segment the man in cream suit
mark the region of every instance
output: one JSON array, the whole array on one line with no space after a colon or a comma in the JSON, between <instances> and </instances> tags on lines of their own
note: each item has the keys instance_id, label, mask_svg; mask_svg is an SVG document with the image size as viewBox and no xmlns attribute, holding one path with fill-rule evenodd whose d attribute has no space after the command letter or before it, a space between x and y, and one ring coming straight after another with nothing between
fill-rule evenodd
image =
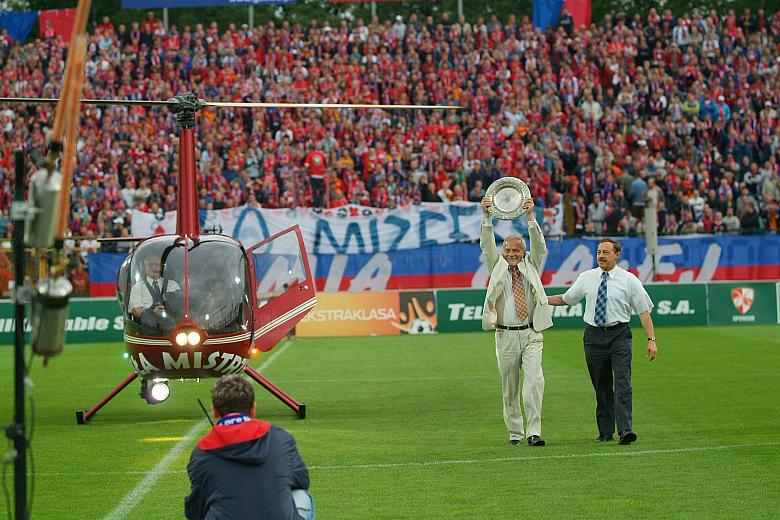
<instances>
[{"instance_id":1,"label":"man in cream suit","mask_svg":"<svg viewBox=\"0 0 780 520\"><path fill-rule=\"evenodd\" d=\"M484 330L495 329L496 351L498 365L502 381L504 421L509 432L509 445L519 445L526 436L530 446L544 446L545 442L541 436L541 415L544 386L544 378L542 369L543 331L552 326L551 309L541 281L540 274L546 246L542 231L533 214L534 205L531 199L523 205L527 215L531 251L527 255L523 238L518 235L507 236L504 241L502 254L497 250L489 209L492 205L492 199L486 196L481 203L483 214L480 245L491 273L484 304L482 324ZM520 404L520 368L523 372L523 384L522 393L527 422L525 427Z\"/></svg>"}]
</instances>

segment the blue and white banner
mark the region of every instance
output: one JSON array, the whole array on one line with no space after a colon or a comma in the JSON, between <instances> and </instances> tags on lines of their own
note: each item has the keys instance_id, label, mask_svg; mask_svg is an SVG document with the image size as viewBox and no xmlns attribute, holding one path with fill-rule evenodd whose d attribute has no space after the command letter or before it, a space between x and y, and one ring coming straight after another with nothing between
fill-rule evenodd
<instances>
[{"instance_id":1,"label":"blue and white banner","mask_svg":"<svg viewBox=\"0 0 780 520\"><path fill-rule=\"evenodd\" d=\"M310 265L315 278L317 291L349 291L485 287L490 276L478 244L457 243L423 248L364 254L315 254L308 248ZM699 235L695 236L661 237L655 260L647 254L645 241L640 238L623 238L620 265L634 273L644 282L682 283L745 280L780 280L780 235L728 236ZM547 254L543 262L542 280L545 285L564 286L571 284L581 272L596 266L597 238L547 240ZM114 294L116 274L126 255L116 253L89 254L90 293L94 296L109 296ZM260 287L268 284L270 280L260 280ZM277 276L269 270L267 277Z\"/></svg>"},{"instance_id":2,"label":"blue and white banner","mask_svg":"<svg viewBox=\"0 0 780 520\"><path fill-rule=\"evenodd\" d=\"M426 203L391 210L353 205L344 206L336 209L316 210L309 208L281 209L259 209L246 206L205 212L201 212L201 230L221 228L222 233L234 237L248 247L280 231L298 224L301 228L305 244L311 254L369 254L479 240L482 212L479 203L461 202L457 203ZM132 236L143 237L158 234L174 234L176 229L176 212L170 212L159 218L155 215L133 210ZM527 235L527 221L524 216L512 221L493 221L499 238L512 234ZM554 218L554 210L537 210L537 219L546 223L545 236L560 234L560 218Z\"/></svg>"},{"instance_id":3,"label":"blue and white banner","mask_svg":"<svg viewBox=\"0 0 780 520\"><path fill-rule=\"evenodd\" d=\"M172 8L205 7L234 6L267 5L287 5L294 4L296 0L122 0L121 5L123 9L139 9Z\"/></svg>"}]
</instances>

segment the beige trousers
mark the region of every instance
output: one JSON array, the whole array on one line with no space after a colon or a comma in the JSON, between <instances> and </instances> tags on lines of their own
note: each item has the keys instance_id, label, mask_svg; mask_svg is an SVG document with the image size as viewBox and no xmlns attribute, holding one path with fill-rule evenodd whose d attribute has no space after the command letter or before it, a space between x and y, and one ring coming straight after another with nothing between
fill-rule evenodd
<instances>
[{"instance_id":1,"label":"beige trousers","mask_svg":"<svg viewBox=\"0 0 780 520\"><path fill-rule=\"evenodd\" d=\"M544 388L544 378L542 368L543 334L530 328L520 331L495 329L497 361L502 383L504 422L509 433L521 436L541 435L541 417ZM520 402L520 372L521 368L523 372L523 386L522 390L523 404L527 420L527 428L524 425Z\"/></svg>"}]
</instances>

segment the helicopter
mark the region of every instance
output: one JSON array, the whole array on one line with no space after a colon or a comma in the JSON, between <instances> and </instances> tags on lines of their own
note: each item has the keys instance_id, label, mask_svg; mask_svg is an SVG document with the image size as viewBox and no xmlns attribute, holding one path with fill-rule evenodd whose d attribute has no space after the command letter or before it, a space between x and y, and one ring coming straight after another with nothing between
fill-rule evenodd
<instances>
[{"instance_id":1,"label":"helicopter","mask_svg":"<svg viewBox=\"0 0 780 520\"><path fill-rule=\"evenodd\" d=\"M90 409L76 411L77 424L85 424L106 404L137 378L141 383L140 396L150 405L166 401L170 392L167 382L173 379L199 379L243 372L289 407L302 419L306 417L306 405L297 401L248 364L257 354L273 349L317 303L315 286L300 228L295 225L248 247L232 237L216 232L204 232L200 229L195 160L195 136L196 112L208 108L266 108L457 109L461 107L445 105L382 105L370 104L207 102L188 92L165 101L119 100L80 100L80 104L166 106L174 111L179 129L179 172L176 232L148 237L107 238L100 241L134 241L135 245L120 266L116 280L116 296L124 317L124 340L133 372ZM0 102L57 103L57 99L0 98ZM272 294L257 294L259 282L270 277Z\"/></svg>"}]
</instances>

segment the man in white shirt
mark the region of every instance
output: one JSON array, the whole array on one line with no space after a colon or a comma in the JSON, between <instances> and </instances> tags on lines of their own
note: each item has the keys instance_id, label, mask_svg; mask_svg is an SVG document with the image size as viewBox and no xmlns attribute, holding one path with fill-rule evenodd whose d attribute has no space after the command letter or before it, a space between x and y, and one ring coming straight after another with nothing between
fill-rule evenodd
<instances>
[{"instance_id":1,"label":"man in white shirt","mask_svg":"<svg viewBox=\"0 0 780 520\"><path fill-rule=\"evenodd\" d=\"M129 302L129 307L133 317L147 327L154 329L159 329L165 320L170 319L164 304L165 299L163 296L180 290L180 286L173 280L161 278L161 257L157 254L153 253L148 255L142 260L145 276L132 286Z\"/></svg>"},{"instance_id":2,"label":"man in white shirt","mask_svg":"<svg viewBox=\"0 0 780 520\"><path fill-rule=\"evenodd\" d=\"M632 427L632 393L631 380L632 334L628 323L632 314L638 314L648 339L647 356L650 361L655 359L657 350L651 313L653 303L638 278L616 265L621 253L621 246L618 241L606 238L598 244L597 255L598 267L582 273L564 294L548 297L549 304L558 306L575 304L585 297L586 303L583 319L587 323L583 341L587 365L596 396L596 420L599 431L597 442L607 442L612 440L616 424L620 444L630 444L638 438Z\"/></svg>"},{"instance_id":3,"label":"man in white shirt","mask_svg":"<svg viewBox=\"0 0 780 520\"><path fill-rule=\"evenodd\" d=\"M491 273L484 304L482 326L485 331L495 329L496 355L502 383L504 421L509 433L509 445L519 445L526 434L528 444L532 446L544 446L545 442L541 437L541 414L544 389L544 378L542 368L543 335L541 331L552 326L551 311L540 277L541 265L547 249L541 229L534 216L532 200L528 200L524 207L528 216L528 227L532 251L527 255L522 237L515 235L507 236L504 240L502 254L497 250L492 222L488 209L493 203L489 196L482 199L483 216L480 245ZM524 427L520 403L520 369L524 371L522 394L528 427Z\"/></svg>"}]
</instances>

